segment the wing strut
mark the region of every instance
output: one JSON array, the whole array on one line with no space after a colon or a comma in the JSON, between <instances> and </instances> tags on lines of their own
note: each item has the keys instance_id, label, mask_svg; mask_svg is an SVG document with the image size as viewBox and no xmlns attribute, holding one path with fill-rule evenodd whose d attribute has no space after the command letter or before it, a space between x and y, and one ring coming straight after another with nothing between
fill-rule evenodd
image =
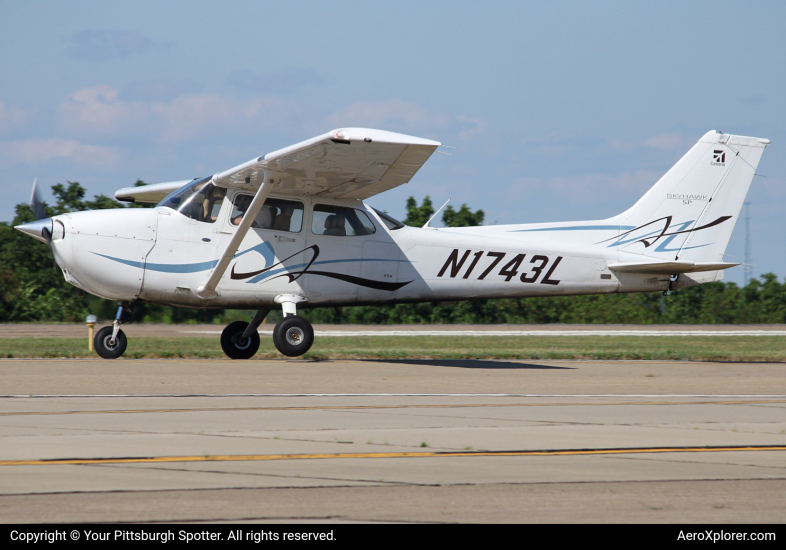
<instances>
[{"instance_id":1,"label":"wing strut","mask_svg":"<svg viewBox=\"0 0 786 550\"><path fill-rule=\"evenodd\" d=\"M216 290L217 285L235 254L274 185L276 181L271 174L266 171L264 180L238 226L235 232L206 283L196 289L196 293L200 298L207 299L216 298L219 294Z\"/></svg>"}]
</instances>

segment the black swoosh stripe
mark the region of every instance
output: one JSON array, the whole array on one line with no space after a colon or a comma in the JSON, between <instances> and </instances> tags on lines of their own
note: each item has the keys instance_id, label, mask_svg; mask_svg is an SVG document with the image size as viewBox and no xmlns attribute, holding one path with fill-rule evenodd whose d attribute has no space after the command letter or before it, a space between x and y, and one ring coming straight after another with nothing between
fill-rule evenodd
<instances>
[{"instance_id":1,"label":"black swoosh stripe","mask_svg":"<svg viewBox=\"0 0 786 550\"><path fill-rule=\"evenodd\" d=\"M396 283L372 280L334 272L314 271L303 271L280 275L277 277L299 275L318 275L336 279L360 286L380 290L391 291L395 291L411 283L411 281Z\"/></svg>"},{"instance_id":2,"label":"black swoosh stripe","mask_svg":"<svg viewBox=\"0 0 786 550\"><path fill-rule=\"evenodd\" d=\"M314 251L314 255L306 267L301 274L305 273L313 263L319 255L320 251L318 245L312 245L312 246L302 250L272 265L257 271L242 273L236 273L235 270L236 262L232 267L230 277L234 280L239 280L246 279L270 270L282 264L291 258L307 250L311 249ZM291 282L296 279L291 279L290 282Z\"/></svg>"}]
</instances>

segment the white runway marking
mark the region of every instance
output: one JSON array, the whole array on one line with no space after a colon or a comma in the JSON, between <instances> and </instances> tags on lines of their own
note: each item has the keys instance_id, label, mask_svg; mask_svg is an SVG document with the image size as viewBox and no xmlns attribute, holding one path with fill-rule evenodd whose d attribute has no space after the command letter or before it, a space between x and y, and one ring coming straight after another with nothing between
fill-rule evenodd
<instances>
[{"instance_id":1,"label":"white runway marking","mask_svg":"<svg viewBox=\"0 0 786 550\"><path fill-rule=\"evenodd\" d=\"M292 394L104 394L20 395L0 395L0 398L119 398L147 397L162 398L206 397L210 398L245 397L452 397L515 398L728 398L751 399L786 399L786 394L501 394L479 393L330 393L296 393Z\"/></svg>"},{"instance_id":2,"label":"white runway marking","mask_svg":"<svg viewBox=\"0 0 786 550\"><path fill-rule=\"evenodd\" d=\"M491 330L487 331L465 330L425 331L407 330L380 330L376 331L315 331L315 336L322 337L391 336L523 336L662 336L786 336L786 331L778 330L633 330L545 330L507 331ZM220 335L222 331L179 331L184 334L201 334ZM259 331L260 335L272 336L273 331Z\"/></svg>"}]
</instances>

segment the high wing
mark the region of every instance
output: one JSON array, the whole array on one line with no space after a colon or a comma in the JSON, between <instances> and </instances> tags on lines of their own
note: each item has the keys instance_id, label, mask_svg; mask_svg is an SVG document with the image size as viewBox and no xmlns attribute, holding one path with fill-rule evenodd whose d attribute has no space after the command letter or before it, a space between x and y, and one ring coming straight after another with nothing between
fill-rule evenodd
<instances>
[{"instance_id":1,"label":"high wing","mask_svg":"<svg viewBox=\"0 0 786 550\"><path fill-rule=\"evenodd\" d=\"M380 130L360 128L346 128L333 131L262 156L213 176L213 182L220 187L235 188L253 192L257 192L266 171L278 175L273 191L278 195L316 195L334 198L365 199L408 182L441 144L436 141ZM156 203L192 180L184 180L137 187L127 187L116 191L115 196L120 201Z\"/></svg>"},{"instance_id":2,"label":"high wing","mask_svg":"<svg viewBox=\"0 0 786 550\"><path fill-rule=\"evenodd\" d=\"M408 182L441 144L436 141L380 130L359 128L346 128L332 131L303 142L267 154L215 175L212 180L217 186L254 191L258 189L266 172L276 174L276 183L272 191L278 195L315 195L334 198L365 199Z\"/></svg>"},{"instance_id":3,"label":"high wing","mask_svg":"<svg viewBox=\"0 0 786 550\"><path fill-rule=\"evenodd\" d=\"M179 189L186 184L194 180L183 180L177 181L161 183L136 187L129 187L123 188L115 192L115 199L127 202L158 203L171 193Z\"/></svg>"}]
</instances>

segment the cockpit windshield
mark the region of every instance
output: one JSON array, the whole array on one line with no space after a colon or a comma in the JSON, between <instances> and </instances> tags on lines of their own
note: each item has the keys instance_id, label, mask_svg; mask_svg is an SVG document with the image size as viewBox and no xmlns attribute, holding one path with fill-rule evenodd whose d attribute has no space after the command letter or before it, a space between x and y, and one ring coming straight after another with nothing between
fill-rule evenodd
<instances>
[{"instance_id":1,"label":"cockpit windshield","mask_svg":"<svg viewBox=\"0 0 786 550\"><path fill-rule=\"evenodd\" d=\"M170 208L179 212L189 218L206 223L215 223L226 193L226 189L217 187L212 182L212 176L192 181L164 198L157 206Z\"/></svg>"}]
</instances>

